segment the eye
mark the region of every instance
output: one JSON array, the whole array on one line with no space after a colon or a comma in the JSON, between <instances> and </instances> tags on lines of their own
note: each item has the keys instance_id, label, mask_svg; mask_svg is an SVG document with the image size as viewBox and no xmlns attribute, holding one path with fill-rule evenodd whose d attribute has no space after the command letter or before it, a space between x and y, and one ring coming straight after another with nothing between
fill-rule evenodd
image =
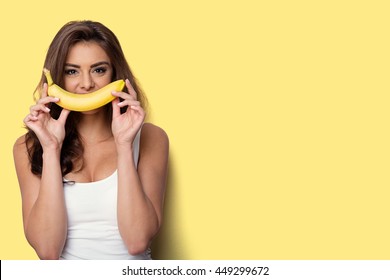
<instances>
[{"instance_id":1,"label":"eye","mask_svg":"<svg viewBox=\"0 0 390 280\"><path fill-rule=\"evenodd\" d=\"M74 75L78 72L74 69L65 69L65 74L68 75Z\"/></svg>"},{"instance_id":2,"label":"eye","mask_svg":"<svg viewBox=\"0 0 390 280\"><path fill-rule=\"evenodd\" d=\"M103 67L99 67L93 70L95 73L101 74L104 74L107 70L107 68Z\"/></svg>"}]
</instances>

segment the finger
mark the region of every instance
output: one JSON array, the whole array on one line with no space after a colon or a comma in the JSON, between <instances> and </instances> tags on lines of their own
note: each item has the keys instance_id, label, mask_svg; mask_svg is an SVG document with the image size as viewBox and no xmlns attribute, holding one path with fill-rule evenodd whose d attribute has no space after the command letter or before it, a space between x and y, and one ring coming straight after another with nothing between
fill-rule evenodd
<instances>
[{"instance_id":1,"label":"finger","mask_svg":"<svg viewBox=\"0 0 390 280\"><path fill-rule=\"evenodd\" d=\"M36 104L30 107L30 112L37 111L45 111L49 112L50 110L49 108L44 105L46 104Z\"/></svg>"},{"instance_id":2,"label":"finger","mask_svg":"<svg viewBox=\"0 0 390 280\"><path fill-rule=\"evenodd\" d=\"M61 124L65 125L67 118L69 115L71 111L67 109L62 109L62 110L58 119L58 120Z\"/></svg>"},{"instance_id":3,"label":"finger","mask_svg":"<svg viewBox=\"0 0 390 280\"><path fill-rule=\"evenodd\" d=\"M136 100L137 100L137 94L133 87L132 86L129 80L130 79L127 79L125 80L126 86L130 95Z\"/></svg>"},{"instance_id":4,"label":"finger","mask_svg":"<svg viewBox=\"0 0 390 280\"><path fill-rule=\"evenodd\" d=\"M114 96L119 97L123 99L131 99L136 100L130 93L115 91L113 91L112 94Z\"/></svg>"},{"instance_id":5,"label":"finger","mask_svg":"<svg viewBox=\"0 0 390 280\"><path fill-rule=\"evenodd\" d=\"M141 106L130 106L130 109L135 111L141 115L143 117L145 117L146 113L145 112Z\"/></svg>"},{"instance_id":6,"label":"finger","mask_svg":"<svg viewBox=\"0 0 390 280\"><path fill-rule=\"evenodd\" d=\"M125 100L117 104L119 107L132 106L140 106L140 102L139 101L131 100Z\"/></svg>"},{"instance_id":7,"label":"finger","mask_svg":"<svg viewBox=\"0 0 390 280\"><path fill-rule=\"evenodd\" d=\"M45 97L44 97L38 100L37 104L44 104L53 103L51 102L55 103L59 101L60 99L58 97L54 97L49 96Z\"/></svg>"},{"instance_id":8,"label":"finger","mask_svg":"<svg viewBox=\"0 0 390 280\"><path fill-rule=\"evenodd\" d=\"M30 114L26 116L24 120L23 120L25 124L30 123L28 122L36 121L38 118L37 117Z\"/></svg>"},{"instance_id":9,"label":"finger","mask_svg":"<svg viewBox=\"0 0 390 280\"><path fill-rule=\"evenodd\" d=\"M50 112L50 109L43 104L37 104L30 107L30 114L34 116L37 116L38 115L40 111L47 113Z\"/></svg>"},{"instance_id":10,"label":"finger","mask_svg":"<svg viewBox=\"0 0 390 280\"><path fill-rule=\"evenodd\" d=\"M115 98L112 102L113 118L118 117L121 115L120 111L120 107L118 106L119 102L119 98Z\"/></svg>"},{"instance_id":11,"label":"finger","mask_svg":"<svg viewBox=\"0 0 390 280\"><path fill-rule=\"evenodd\" d=\"M48 89L48 85L49 84L45 83L44 82L41 96L41 98L47 97L48 95L47 91Z\"/></svg>"}]
</instances>

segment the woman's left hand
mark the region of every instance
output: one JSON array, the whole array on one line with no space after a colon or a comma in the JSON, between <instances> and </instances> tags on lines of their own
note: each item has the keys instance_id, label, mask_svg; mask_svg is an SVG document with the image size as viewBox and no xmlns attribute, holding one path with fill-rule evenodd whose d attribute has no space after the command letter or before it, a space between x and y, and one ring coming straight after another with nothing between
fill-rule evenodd
<instances>
[{"instance_id":1,"label":"woman's left hand","mask_svg":"<svg viewBox=\"0 0 390 280\"><path fill-rule=\"evenodd\" d=\"M112 123L112 130L113 134L116 144L121 146L124 145L131 147L131 146L136 135L143 123L145 118L145 112L141 106L140 102L137 99L137 94L127 78L126 81L126 86L129 93L121 92L113 92L112 95L118 97L112 101L113 112ZM120 108L128 106L125 112L121 115ZM120 102L119 98L124 100Z\"/></svg>"}]
</instances>

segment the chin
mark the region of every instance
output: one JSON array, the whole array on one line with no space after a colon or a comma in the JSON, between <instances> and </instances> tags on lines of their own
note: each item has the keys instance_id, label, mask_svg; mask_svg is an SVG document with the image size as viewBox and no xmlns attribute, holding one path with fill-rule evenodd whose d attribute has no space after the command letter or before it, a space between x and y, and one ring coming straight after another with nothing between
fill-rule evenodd
<instances>
[{"instance_id":1,"label":"chin","mask_svg":"<svg viewBox=\"0 0 390 280\"><path fill-rule=\"evenodd\" d=\"M99 107L101 108L98 108L91 110L79 112L82 114L87 115L97 114L95 113L101 112L103 107Z\"/></svg>"}]
</instances>

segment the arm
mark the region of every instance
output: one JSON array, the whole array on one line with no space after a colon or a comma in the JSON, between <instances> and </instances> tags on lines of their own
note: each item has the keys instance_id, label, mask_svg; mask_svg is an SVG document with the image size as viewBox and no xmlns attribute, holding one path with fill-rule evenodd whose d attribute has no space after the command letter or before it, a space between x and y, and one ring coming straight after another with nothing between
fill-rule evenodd
<instances>
[{"instance_id":1,"label":"arm","mask_svg":"<svg viewBox=\"0 0 390 280\"><path fill-rule=\"evenodd\" d=\"M113 92L114 96L122 98L122 102L117 98L112 102L113 112L112 130L115 140L118 156L118 225L120 233L127 247L130 254L135 255L144 252L149 246L151 241L158 231L162 222L162 212L166 181L168 161L168 151L169 147L168 138L164 131L156 126L149 124L144 124L142 130L140 142L140 152L138 170L136 169L133 158L132 144L137 133L141 127L145 117L145 113L137 99L137 94L127 79L126 85L130 93L118 92ZM126 113L120 114L120 107L127 106Z\"/></svg>"},{"instance_id":2,"label":"arm","mask_svg":"<svg viewBox=\"0 0 390 280\"><path fill-rule=\"evenodd\" d=\"M24 122L28 128L32 130L37 136L43 149L43 161L41 177L34 175L31 171L26 145L23 137L19 138L14 145L14 158L16 171L18 178L21 192L22 200L23 221L25 234L28 241L41 259L58 259L61 253L65 243L67 231L67 219L64 198L60 160L60 154L65 133L65 123L70 111L63 109L57 121L52 118L46 105L52 102L58 102L60 99L47 96L47 86L45 83L42 96L38 103L30 108L30 114L25 117Z\"/></svg>"},{"instance_id":3,"label":"arm","mask_svg":"<svg viewBox=\"0 0 390 280\"><path fill-rule=\"evenodd\" d=\"M31 173L26 146L22 138L19 138L14 146L14 160L22 197L22 206L23 220L25 235L29 243L35 250L40 259L58 259L65 243L67 230L67 219L65 209L61 170L59 164L59 151L53 150L45 151L43 157L43 169L41 178Z\"/></svg>"},{"instance_id":4,"label":"arm","mask_svg":"<svg viewBox=\"0 0 390 280\"><path fill-rule=\"evenodd\" d=\"M151 124L144 124L141 135L140 156L138 170L136 169L133 158L132 145L118 147L118 224L121 235L128 249L130 254L135 255L144 252L149 246L151 241L159 230L162 222L163 203L166 184L168 157L168 138L163 130Z\"/></svg>"}]
</instances>

